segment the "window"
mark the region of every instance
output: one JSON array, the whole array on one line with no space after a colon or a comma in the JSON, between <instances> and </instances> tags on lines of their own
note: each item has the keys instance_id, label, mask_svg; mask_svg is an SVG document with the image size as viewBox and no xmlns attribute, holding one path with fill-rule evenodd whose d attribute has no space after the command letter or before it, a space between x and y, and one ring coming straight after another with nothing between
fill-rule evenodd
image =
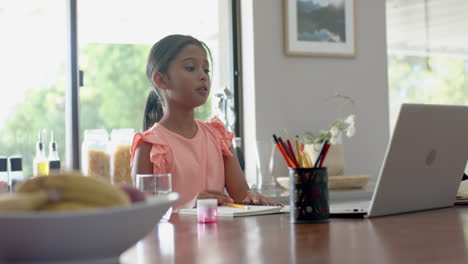
<instances>
[{"instance_id":1,"label":"window","mask_svg":"<svg viewBox=\"0 0 468 264\"><path fill-rule=\"evenodd\" d=\"M13 0L1 0L0 5L0 32L2 36L0 43L0 155L7 156L18 154L23 156L23 169L24 175L32 175L32 162L35 152L35 146L39 132L45 129L46 143L50 138L50 134L53 130L55 140L58 144L61 159L65 159L65 132L64 99L65 89L67 54L67 33L66 1L44 0L17 1Z\"/></svg>"},{"instance_id":2,"label":"window","mask_svg":"<svg viewBox=\"0 0 468 264\"><path fill-rule=\"evenodd\" d=\"M80 90L80 129L104 128L109 131L115 128L133 128L138 131L142 129L142 119L146 98L150 90L146 75L146 60L150 49L155 42L169 34L182 34L191 35L205 42L211 50L213 59L212 91L207 104L196 110L196 117L205 120L217 111L217 95L226 87L232 91L233 87L231 80L232 67L230 49L231 51L230 21L228 17L230 6L229 1L207 0L200 1L184 0L159 1L151 0L127 1L104 0L100 1L80 0L78 4L78 17L79 65L84 74L84 85Z\"/></svg>"},{"instance_id":3,"label":"window","mask_svg":"<svg viewBox=\"0 0 468 264\"><path fill-rule=\"evenodd\" d=\"M468 37L466 30L468 23L466 17L468 6L468 2L463 0L387 0L387 31L389 88L391 131L394 125L401 103L406 102L413 103L446 104L468 105L468 44Z\"/></svg>"},{"instance_id":4,"label":"window","mask_svg":"<svg viewBox=\"0 0 468 264\"><path fill-rule=\"evenodd\" d=\"M115 128L133 128L141 131L144 106L149 89L145 74L146 58L150 48L158 39L170 34L189 34L203 41L210 47L213 57L212 91L207 105L197 110L197 118L205 119L214 114L218 114L219 106L218 100L226 87L232 94L234 89L231 0L203 0L199 1L185 0L140 0L134 1L116 0L77 0L78 64L84 75L83 86L79 88L80 145L84 129L104 128L109 132ZM65 159L65 96L67 68L70 63L67 52L69 47L67 10L70 1L42 0L0 0L0 31L2 38L0 45L0 118L0 155L7 156L17 154L23 155L23 170L26 175L31 175L35 144L39 131L45 128L48 141L52 130L59 147L61 161ZM233 129L232 115L228 116Z\"/></svg>"}]
</instances>

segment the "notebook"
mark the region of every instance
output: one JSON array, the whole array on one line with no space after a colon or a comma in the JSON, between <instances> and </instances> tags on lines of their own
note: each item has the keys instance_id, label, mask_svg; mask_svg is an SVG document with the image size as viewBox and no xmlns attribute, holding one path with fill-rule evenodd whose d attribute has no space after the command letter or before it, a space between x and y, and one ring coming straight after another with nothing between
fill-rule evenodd
<instances>
[{"instance_id":1,"label":"notebook","mask_svg":"<svg viewBox=\"0 0 468 264\"><path fill-rule=\"evenodd\" d=\"M287 208L284 208L280 206L253 205L248 205L248 209L244 209L226 206L218 206L218 214L217 212L218 217L233 217L250 216L257 215L274 214L279 213L286 212ZM189 209L179 209L179 215L197 215L197 208L191 208Z\"/></svg>"},{"instance_id":2,"label":"notebook","mask_svg":"<svg viewBox=\"0 0 468 264\"><path fill-rule=\"evenodd\" d=\"M408 104L402 104L393 134L390 140L371 201L355 203L330 204L330 216L353 215L351 214L372 217L425 210L453 206L468 158L468 106L462 106Z\"/></svg>"}]
</instances>

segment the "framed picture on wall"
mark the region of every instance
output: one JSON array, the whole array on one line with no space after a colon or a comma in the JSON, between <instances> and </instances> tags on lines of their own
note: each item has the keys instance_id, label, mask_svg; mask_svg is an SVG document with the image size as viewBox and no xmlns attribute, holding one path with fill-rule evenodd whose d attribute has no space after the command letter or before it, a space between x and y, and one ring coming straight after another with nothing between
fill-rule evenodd
<instances>
[{"instance_id":1,"label":"framed picture on wall","mask_svg":"<svg viewBox=\"0 0 468 264\"><path fill-rule=\"evenodd\" d=\"M355 13L354 0L283 0L284 10L284 46L286 55L323 56L352 57L356 55L356 38Z\"/></svg>"}]
</instances>

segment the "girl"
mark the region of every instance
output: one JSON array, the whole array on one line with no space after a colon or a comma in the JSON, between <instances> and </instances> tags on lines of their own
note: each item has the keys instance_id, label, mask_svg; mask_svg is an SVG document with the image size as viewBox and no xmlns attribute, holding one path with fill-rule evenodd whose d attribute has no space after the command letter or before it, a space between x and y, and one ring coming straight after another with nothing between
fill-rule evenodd
<instances>
[{"instance_id":1,"label":"girl","mask_svg":"<svg viewBox=\"0 0 468 264\"><path fill-rule=\"evenodd\" d=\"M207 46L202 42L190 36L180 35L171 35L162 39L153 46L150 52L147 63L147 77L153 87L147 99L143 123L144 132L135 134L132 145L132 175L154 173L171 173L173 190L181 195L174 209L194 207L196 199L215 198L220 203L239 201L247 203L262 204L279 204L250 189L246 182L232 146L233 133L227 131L221 121L216 116L206 123L194 119L194 109L206 103L210 90L210 69L211 54ZM224 193L225 187L229 196Z\"/></svg>"}]
</instances>

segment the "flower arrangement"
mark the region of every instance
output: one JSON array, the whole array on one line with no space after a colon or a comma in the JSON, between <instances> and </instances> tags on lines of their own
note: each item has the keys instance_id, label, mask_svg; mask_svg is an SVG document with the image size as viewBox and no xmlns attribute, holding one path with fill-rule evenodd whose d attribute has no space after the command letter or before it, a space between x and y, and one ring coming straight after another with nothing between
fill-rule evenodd
<instances>
[{"instance_id":1,"label":"flower arrangement","mask_svg":"<svg viewBox=\"0 0 468 264\"><path fill-rule=\"evenodd\" d=\"M308 144L320 144L328 139L330 144L335 144L339 142L343 133L349 138L355 135L356 131L355 124L355 114L350 114L346 116L343 113L343 108L346 103L351 103L349 104L354 105L354 101L351 97L337 94L331 98L336 98L342 100L342 102L340 105L340 110L341 116L331 124L331 127L327 130L322 130L316 134L309 132L305 132L303 137L303 141Z\"/></svg>"}]
</instances>

